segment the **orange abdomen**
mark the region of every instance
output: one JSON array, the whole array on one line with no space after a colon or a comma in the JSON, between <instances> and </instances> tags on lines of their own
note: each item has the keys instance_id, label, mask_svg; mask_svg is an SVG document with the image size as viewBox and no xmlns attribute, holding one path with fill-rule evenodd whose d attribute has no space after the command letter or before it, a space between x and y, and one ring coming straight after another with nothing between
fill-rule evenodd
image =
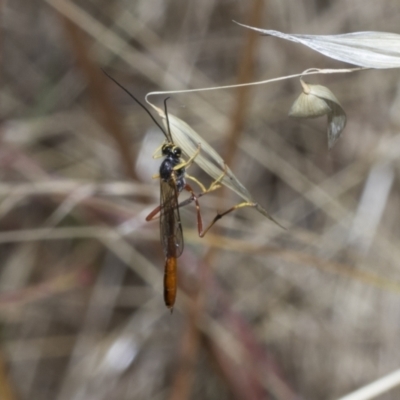
<instances>
[{"instance_id":1,"label":"orange abdomen","mask_svg":"<svg viewBox=\"0 0 400 400\"><path fill-rule=\"evenodd\" d=\"M167 258L165 263L164 280L164 297L165 303L168 308L172 308L175 302L177 289L177 258Z\"/></svg>"}]
</instances>

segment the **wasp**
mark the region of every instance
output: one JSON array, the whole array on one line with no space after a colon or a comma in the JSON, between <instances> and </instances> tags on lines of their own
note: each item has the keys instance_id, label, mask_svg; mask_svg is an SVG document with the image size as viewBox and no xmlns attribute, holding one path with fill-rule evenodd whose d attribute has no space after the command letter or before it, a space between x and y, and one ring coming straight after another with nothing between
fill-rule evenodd
<instances>
[{"instance_id":1,"label":"wasp","mask_svg":"<svg viewBox=\"0 0 400 400\"><path fill-rule=\"evenodd\" d=\"M198 198L191 187L186 181L186 170L192 163L200 150L200 146L190 159L186 161L182 161L182 152L180 148L174 144L172 138L169 126L168 115L166 104L167 99L165 99L164 104L168 130L166 131L160 127L166 137L166 141L161 148L161 154L165 157L160 166L159 173L156 177L160 178L160 205L151 212L146 218L147 222L151 220L159 213L160 217L160 239L162 244L165 257L164 278L164 300L167 307L171 309L175 303L177 288L177 258L182 254L184 245L181 221L179 211L180 205L178 201L179 193L185 190L191 193L191 201L195 201L198 212L198 227L202 232L202 224L199 205ZM191 176L191 179L197 180Z\"/></svg>"},{"instance_id":2,"label":"wasp","mask_svg":"<svg viewBox=\"0 0 400 400\"><path fill-rule=\"evenodd\" d=\"M107 73L103 70L106 75L132 98L150 117L163 133L166 140L160 148L161 154L164 158L160 166L159 173L153 177L160 179L160 204L145 218L149 222L159 214L160 224L160 236L165 257L164 276L164 298L166 306L172 310L175 303L177 288L177 259L182 254L184 245L179 208L194 202L196 207L198 234L202 238L214 224L223 217L236 210L246 207L254 207L263 215L284 229L282 225L273 218L257 203L253 201L249 192L237 179L229 168L217 153L199 136L195 132L191 132L191 139L198 140L198 148L186 162L183 158L181 148L174 143L171 132L167 109L167 102L168 98L164 100L165 117L167 129L163 128L145 106L131 93ZM219 212L204 230L203 226L198 199L206 194L219 188L223 184L238 194L246 200L235 205L223 212ZM195 178L187 174L187 170L200 152L203 143L204 152L210 156L213 161L224 166L221 175L214 180L208 188ZM200 193L196 195L191 186L187 183L187 179L194 181L201 189ZM184 189L191 194L189 198L179 203L178 199L179 195ZM215 177L213 171L203 168L209 175ZM225 181L225 176L229 178Z\"/></svg>"},{"instance_id":3,"label":"wasp","mask_svg":"<svg viewBox=\"0 0 400 400\"><path fill-rule=\"evenodd\" d=\"M196 151L186 162L182 158L182 152L180 148L174 144L172 137L168 118L167 105L168 98L164 100L165 113L167 121L167 131L162 127L150 112L137 98L118 82L107 73L103 71L106 75L130 96L138 105L142 107L163 133L165 137L165 142L161 147L161 156L165 157L160 166L159 170L159 174L153 177L160 179L160 205L155 208L146 218L147 221L152 221L159 213L160 227L160 238L165 256L164 277L164 300L167 307L172 310L175 303L177 288L177 258L182 254L184 246L182 227L179 210L180 206L188 204L194 201L196 206L198 231L200 236L204 235L199 203L198 198L212 190L214 190L219 187L219 182L222 178L215 180L207 190L195 177L187 175L186 170L193 162L200 151L200 143ZM186 182L186 178L189 178L196 182L204 190L200 195L196 195L191 186ZM184 189L191 194L190 198L179 204L178 199L179 195Z\"/></svg>"}]
</instances>

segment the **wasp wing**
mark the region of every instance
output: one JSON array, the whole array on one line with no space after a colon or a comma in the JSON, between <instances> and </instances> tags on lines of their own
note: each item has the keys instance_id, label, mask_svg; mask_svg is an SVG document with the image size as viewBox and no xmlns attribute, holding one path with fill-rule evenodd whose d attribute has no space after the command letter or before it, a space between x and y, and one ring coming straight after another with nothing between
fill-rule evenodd
<instances>
[{"instance_id":1,"label":"wasp wing","mask_svg":"<svg viewBox=\"0 0 400 400\"><path fill-rule=\"evenodd\" d=\"M169 181L160 180L160 192L161 196L160 201L160 231L161 241L166 258L174 257L178 257L182 254L184 245L182 229L179 210L178 197L179 193L174 179L171 178Z\"/></svg>"}]
</instances>

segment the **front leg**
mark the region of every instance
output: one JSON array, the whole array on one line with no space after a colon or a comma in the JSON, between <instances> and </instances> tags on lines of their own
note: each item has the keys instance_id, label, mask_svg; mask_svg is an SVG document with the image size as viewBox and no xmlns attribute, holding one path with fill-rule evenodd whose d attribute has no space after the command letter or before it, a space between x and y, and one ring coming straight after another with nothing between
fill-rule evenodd
<instances>
[{"instance_id":1,"label":"front leg","mask_svg":"<svg viewBox=\"0 0 400 400\"><path fill-rule=\"evenodd\" d=\"M186 169L190 167L194 160L198 155L200 153L201 147L201 143L198 143L198 146L196 152L186 161L182 162L174 167L174 171L184 168Z\"/></svg>"}]
</instances>

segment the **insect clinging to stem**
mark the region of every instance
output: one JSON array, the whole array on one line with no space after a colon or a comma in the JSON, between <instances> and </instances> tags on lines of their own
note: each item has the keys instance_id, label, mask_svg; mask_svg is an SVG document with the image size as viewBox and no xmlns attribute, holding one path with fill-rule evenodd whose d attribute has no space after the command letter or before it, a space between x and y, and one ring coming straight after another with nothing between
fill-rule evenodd
<instances>
[{"instance_id":1,"label":"insect clinging to stem","mask_svg":"<svg viewBox=\"0 0 400 400\"><path fill-rule=\"evenodd\" d=\"M164 300L167 307L172 309L176 299L177 283L177 258L182 254L183 248L183 240L182 227L180 218L178 198L180 192L184 189L191 193L191 199L195 201L198 212L198 226L202 230L202 224L197 197L185 178L186 172L186 168L190 166L200 149L187 161L181 160L182 152L180 148L173 143L172 137L169 128L169 123L167 123L168 129L167 131L162 130L166 138L166 143L162 144L161 153L165 157L160 166L159 172L160 184L160 205L147 216L146 220L149 221L159 213L160 215L160 236L163 247L165 257L164 278ZM165 111L168 119L167 107L166 104L168 97L164 102Z\"/></svg>"},{"instance_id":2,"label":"insect clinging to stem","mask_svg":"<svg viewBox=\"0 0 400 400\"><path fill-rule=\"evenodd\" d=\"M147 108L131 93L111 76L103 70L104 74L128 94L150 117L163 133L166 139L161 148L161 156L165 157L160 166L158 175L153 176L160 179L160 204L145 218L149 222L159 214L160 224L160 237L165 257L164 276L164 300L167 307L172 310L175 303L177 288L177 259L183 252L184 243L179 208L194 202L196 207L198 235L202 238L214 224L224 216L240 208L247 207L255 207L266 216L274 221L258 204L248 200L238 204L221 213L217 213L213 220L204 229L198 199L206 194L219 188L228 172L231 180L233 175L225 163L221 174L206 188L202 183L192 176L188 175L186 171L200 153L201 147L200 138L195 150L188 160L183 160L181 147L175 144L172 137L167 108L167 97L164 101L165 116L167 129L164 129ZM184 190L190 192L190 197L179 204L178 200L179 194ZM187 182L187 178L193 181L202 189L201 193L197 194Z\"/></svg>"},{"instance_id":3,"label":"insect clinging to stem","mask_svg":"<svg viewBox=\"0 0 400 400\"><path fill-rule=\"evenodd\" d=\"M128 94L136 103L142 107L163 133L166 139L165 143L161 146L161 154L165 157L160 166L158 178L160 178L160 205L153 210L146 218L147 221L154 219L159 213L160 217L160 237L165 257L164 278L164 300L167 307L172 309L175 303L177 288L177 258L182 254L184 245L181 221L180 218L178 198L180 192L184 190L188 191L191 195L189 201L184 201L185 205L193 201L195 202L197 211L197 223L200 237L202 236L203 230L198 197L194 192L190 185L186 182L187 175L186 170L192 163L195 158L200 151L200 145L194 154L186 161L182 161L182 152L180 148L174 144L169 127L169 123L167 123L168 129L164 130L147 108L131 93L105 71L103 71L106 75ZM208 190L203 190L202 195L218 187L218 182L215 180ZM167 107L166 104L168 97L164 102L165 111L168 119ZM193 177L189 178L193 180L205 189L203 185Z\"/></svg>"}]
</instances>

